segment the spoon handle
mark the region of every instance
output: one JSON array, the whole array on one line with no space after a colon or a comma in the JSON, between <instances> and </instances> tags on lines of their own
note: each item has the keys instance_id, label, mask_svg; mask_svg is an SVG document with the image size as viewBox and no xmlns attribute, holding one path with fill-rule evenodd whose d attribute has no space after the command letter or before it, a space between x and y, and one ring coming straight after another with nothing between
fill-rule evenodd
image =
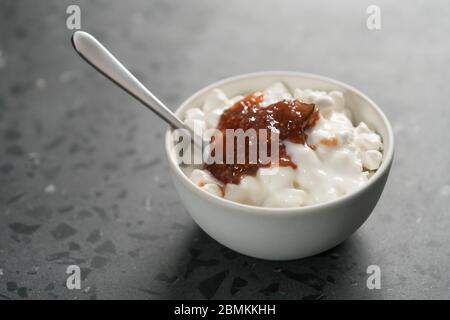
<instances>
[{"instance_id":1,"label":"spoon handle","mask_svg":"<svg viewBox=\"0 0 450 320\"><path fill-rule=\"evenodd\" d=\"M98 40L88 33L81 31L76 31L72 37L72 42L73 46L80 56L101 73L124 90L133 96L147 107L158 115L171 126L175 128L186 129L186 127L182 121L144 86L137 78L114 57Z\"/></svg>"}]
</instances>

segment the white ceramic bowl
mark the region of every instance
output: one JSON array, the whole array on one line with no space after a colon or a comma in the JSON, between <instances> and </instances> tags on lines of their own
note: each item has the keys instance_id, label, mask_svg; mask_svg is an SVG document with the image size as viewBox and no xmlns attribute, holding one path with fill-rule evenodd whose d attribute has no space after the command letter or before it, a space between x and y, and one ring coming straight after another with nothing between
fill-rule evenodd
<instances>
[{"instance_id":1,"label":"white ceramic bowl","mask_svg":"<svg viewBox=\"0 0 450 320\"><path fill-rule=\"evenodd\" d=\"M271 260L288 260L310 256L331 248L342 242L358 229L371 213L377 202L385 185L393 159L394 149L394 139L390 123L380 109L373 101L357 90L343 83L325 77L303 73L274 71L240 75L222 80L202 89L183 102L176 112L181 117L188 108L201 106L211 89L220 88L230 97L263 89L277 81L281 81L291 88L307 88L328 91L337 89L345 93L348 108L352 111L355 123L364 122L382 136L384 148L382 165L363 187L353 193L330 202L298 208L268 208L245 205L214 196L200 189L185 175L177 164L170 130L166 135L166 150L170 169L174 184L185 207L199 226L213 238L222 244L236 251L249 256Z\"/></svg>"}]
</instances>

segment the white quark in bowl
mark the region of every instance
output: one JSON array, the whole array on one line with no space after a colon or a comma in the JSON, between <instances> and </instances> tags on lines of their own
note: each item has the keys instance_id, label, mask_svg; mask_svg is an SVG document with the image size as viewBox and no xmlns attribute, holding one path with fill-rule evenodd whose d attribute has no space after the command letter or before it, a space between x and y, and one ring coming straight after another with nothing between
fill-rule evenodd
<instances>
[{"instance_id":1,"label":"white quark in bowl","mask_svg":"<svg viewBox=\"0 0 450 320\"><path fill-rule=\"evenodd\" d=\"M219 81L197 91L183 102L175 112L190 126L197 122L207 128L223 128L221 115L227 116L233 109L234 104L243 97L233 97L263 91L264 105L275 103L281 99L296 99L316 104L314 114L320 113L319 118L308 130L305 144L292 144L288 141L278 141L285 146L283 150L298 165L290 167L271 168L258 166L253 175L241 177L240 183L225 185L209 173L210 165L180 165L177 146L174 136L175 130L168 129L165 140L169 171L180 199L186 210L200 227L215 240L236 251L254 257L272 260L287 260L307 257L329 249L344 241L366 221L380 198L389 174L394 155L394 135L389 121L379 106L362 92L344 83L322 76L297 72L270 71L235 76Z\"/></svg>"},{"instance_id":2,"label":"white quark in bowl","mask_svg":"<svg viewBox=\"0 0 450 320\"><path fill-rule=\"evenodd\" d=\"M306 144L282 141L286 148L287 154L295 164L297 168L275 166L257 169L256 175L244 175L238 184L221 182L202 166L196 165L183 166L183 172L200 188L206 192L235 202L253 206L279 208L301 207L328 202L349 194L366 184L374 172L380 167L382 160L383 145L381 137L364 122L353 123L350 109L346 107L346 99L343 92L336 90L326 92L304 88L297 88L290 90L281 82L276 82L262 91L263 101L260 106L265 107L283 100L298 100L304 103L313 104L318 108L319 117L314 126L306 131L307 139ZM188 109L184 114L184 121L187 126L204 130L216 128L223 112L244 98L244 96L227 97L223 91L217 88L210 91L202 106ZM246 95L254 92L242 92Z\"/></svg>"}]
</instances>

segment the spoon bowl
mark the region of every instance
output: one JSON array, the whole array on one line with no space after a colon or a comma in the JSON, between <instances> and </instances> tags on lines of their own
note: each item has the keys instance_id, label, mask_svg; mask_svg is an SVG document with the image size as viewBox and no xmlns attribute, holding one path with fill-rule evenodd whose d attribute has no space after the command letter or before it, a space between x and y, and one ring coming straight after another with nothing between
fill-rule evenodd
<instances>
[{"instance_id":1,"label":"spoon bowl","mask_svg":"<svg viewBox=\"0 0 450 320\"><path fill-rule=\"evenodd\" d=\"M363 121L371 128L381 135L384 147L382 164L365 185L354 192L329 202L297 208L269 208L246 205L215 196L200 189L184 174L177 162L171 130L166 133L166 151L170 170L174 184L186 209L199 226L214 239L233 250L249 256L271 260L289 260L310 256L332 248L346 239L360 227L369 216L381 195L392 164L394 151L394 138L390 123L379 107L370 99L358 90L341 82L324 77L305 73L275 71L241 75L220 81L200 90L183 102L176 112L176 116L183 117L188 109L202 105L210 92L215 88L221 89L228 96L244 95L247 93L261 90L279 80L291 88L307 88L326 91L338 90L344 93L347 103L356 123Z\"/></svg>"}]
</instances>

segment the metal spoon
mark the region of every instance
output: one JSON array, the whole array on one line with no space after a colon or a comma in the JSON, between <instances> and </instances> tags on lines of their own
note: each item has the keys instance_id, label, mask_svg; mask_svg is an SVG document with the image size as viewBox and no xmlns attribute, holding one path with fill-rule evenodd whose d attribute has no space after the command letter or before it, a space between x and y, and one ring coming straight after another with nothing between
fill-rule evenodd
<instances>
[{"instance_id":1,"label":"metal spoon","mask_svg":"<svg viewBox=\"0 0 450 320\"><path fill-rule=\"evenodd\" d=\"M126 68L95 38L87 32L81 31L76 31L72 36L72 43L74 48L83 59L94 67L98 71L135 98L160 117L172 127L175 128L188 130L189 133L194 134L185 124L151 92ZM192 139L196 141L199 139Z\"/></svg>"}]
</instances>

